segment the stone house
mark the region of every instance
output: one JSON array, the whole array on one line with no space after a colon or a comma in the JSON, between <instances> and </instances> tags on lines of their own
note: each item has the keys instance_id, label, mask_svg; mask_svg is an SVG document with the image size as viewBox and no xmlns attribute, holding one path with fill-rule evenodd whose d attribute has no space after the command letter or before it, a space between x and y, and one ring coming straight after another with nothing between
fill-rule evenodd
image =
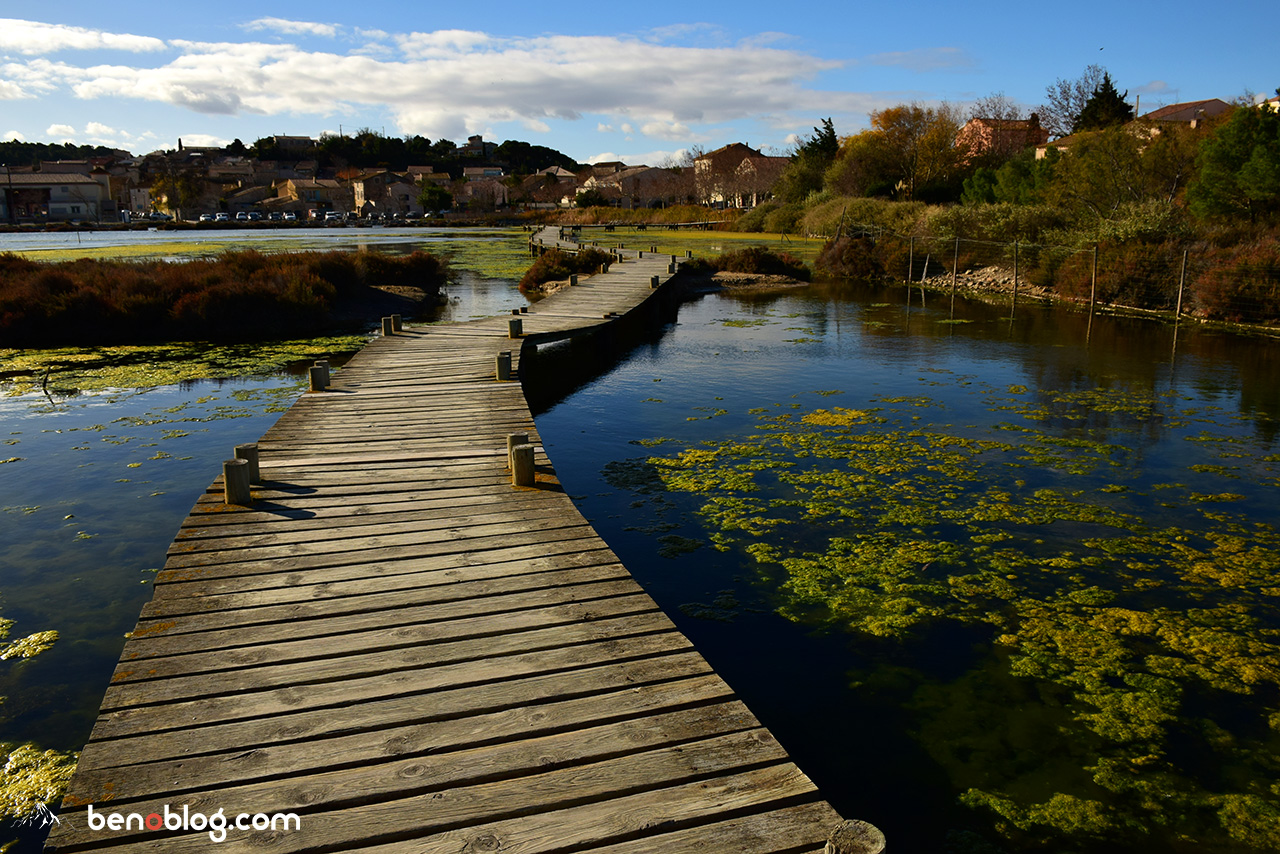
<instances>
[{"instance_id":1,"label":"stone house","mask_svg":"<svg viewBox=\"0 0 1280 854\"><path fill-rule=\"evenodd\" d=\"M697 157L694 162L696 194L699 200L705 204L733 207L751 207L769 198L771 189L791 158L769 156L742 143L733 143Z\"/></svg>"},{"instance_id":2,"label":"stone house","mask_svg":"<svg viewBox=\"0 0 1280 854\"><path fill-rule=\"evenodd\" d=\"M970 118L957 134L955 144L965 162L983 158L1005 160L1028 148L1045 145L1049 139L1049 130L1041 127L1037 115L1033 113L1025 120L983 118Z\"/></svg>"},{"instance_id":3,"label":"stone house","mask_svg":"<svg viewBox=\"0 0 1280 854\"><path fill-rule=\"evenodd\" d=\"M109 199L107 183L87 174L68 173L14 172L0 176L0 221L41 221L100 220L104 213L115 216L114 210L106 210Z\"/></svg>"}]
</instances>

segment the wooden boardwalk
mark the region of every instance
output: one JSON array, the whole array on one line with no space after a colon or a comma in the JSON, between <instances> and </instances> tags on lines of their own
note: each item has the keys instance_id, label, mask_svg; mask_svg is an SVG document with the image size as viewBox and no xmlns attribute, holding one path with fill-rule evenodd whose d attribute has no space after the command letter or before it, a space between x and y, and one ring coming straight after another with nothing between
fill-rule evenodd
<instances>
[{"instance_id":1,"label":"wooden boardwalk","mask_svg":"<svg viewBox=\"0 0 1280 854\"><path fill-rule=\"evenodd\" d=\"M494 380L495 354L518 349L504 316L470 323L414 328L374 341L337 374L329 391L305 394L260 441L262 477L249 508L224 505L220 479L201 497L178 533L151 600L126 644L46 850L54 852L538 852L818 852L840 819L767 732L644 592L572 505L539 447L534 487L511 486L505 440L512 431L538 436L519 383ZM652 296L651 276L667 277L669 256L634 258L533 305L522 317L526 341L608 329L605 313L633 311ZM99 814L176 815L296 814L297 828L229 829L220 844L206 831L89 828L88 804Z\"/></svg>"}]
</instances>

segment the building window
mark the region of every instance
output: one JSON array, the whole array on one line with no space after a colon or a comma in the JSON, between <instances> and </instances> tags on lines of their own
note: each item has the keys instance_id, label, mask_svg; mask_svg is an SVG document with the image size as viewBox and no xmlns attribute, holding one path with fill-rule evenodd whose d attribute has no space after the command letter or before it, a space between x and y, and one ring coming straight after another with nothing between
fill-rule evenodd
<instances>
[{"instance_id":1,"label":"building window","mask_svg":"<svg viewBox=\"0 0 1280 854\"><path fill-rule=\"evenodd\" d=\"M81 210L79 206L72 205L74 206L70 206L70 214L80 214Z\"/></svg>"}]
</instances>

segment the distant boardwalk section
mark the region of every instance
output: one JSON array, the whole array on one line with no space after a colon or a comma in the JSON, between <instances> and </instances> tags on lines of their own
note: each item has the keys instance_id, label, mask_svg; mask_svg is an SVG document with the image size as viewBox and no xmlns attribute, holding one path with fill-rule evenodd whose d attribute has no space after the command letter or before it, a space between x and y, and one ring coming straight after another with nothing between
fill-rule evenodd
<instances>
[{"instance_id":1,"label":"distant boardwalk section","mask_svg":"<svg viewBox=\"0 0 1280 854\"><path fill-rule=\"evenodd\" d=\"M178 533L149 604L127 642L46 851L56 852L522 852L821 852L842 821L803 773L639 586L560 489L518 383L522 345L589 333L609 335L609 325L648 302L670 275L671 257L629 252L605 274L589 277L515 316L451 325L387 330L334 376L328 389L305 394L258 443L260 474L245 505L227 504L221 479L201 497ZM512 485L511 434L533 461L528 485ZM505 352L511 354L507 379L498 379Z\"/></svg>"}]
</instances>

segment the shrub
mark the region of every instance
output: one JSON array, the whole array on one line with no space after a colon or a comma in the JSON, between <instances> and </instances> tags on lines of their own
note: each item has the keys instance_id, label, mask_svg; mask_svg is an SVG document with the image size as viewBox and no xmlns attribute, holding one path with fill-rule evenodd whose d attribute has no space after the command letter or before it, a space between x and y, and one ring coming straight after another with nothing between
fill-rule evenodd
<instances>
[{"instance_id":1,"label":"shrub","mask_svg":"<svg viewBox=\"0 0 1280 854\"><path fill-rule=\"evenodd\" d=\"M764 218L764 231L782 234L795 234L800 227L800 221L803 214L803 207L798 204L788 204L771 211Z\"/></svg>"},{"instance_id":2,"label":"shrub","mask_svg":"<svg viewBox=\"0 0 1280 854\"><path fill-rule=\"evenodd\" d=\"M845 278L868 279L884 277L884 270L875 257L875 247L871 240L865 237L843 237L837 240L830 240L824 246L815 262L815 267L819 273Z\"/></svg>"},{"instance_id":3,"label":"shrub","mask_svg":"<svg viewBox=\"0 0 1280 854\"><path fill-rule=\"evenodd\" d=\"M804 281L811 280L811 272L804 262L788 253L778 254L765 247L755 246L731 251L709 259L696 259L684 262L681 266L681 270L697 273L731 272L764 275L780 275Z\"/></svg>"},{"instance_id":4,"label":"shrub","mask_svg":"<svg viewBox=\"0 0 1280 854\"><path fill-rule=\"evenodd\" d=\"M1209 256L1210 266L1194 280L1194 296L1202 314L1208 318L1231 322L1274 323L1280 320L1280 242L1268 241Z\"/></svg>"},{"instance_id":5,"label":"shrub","mask_svg":"<svg viewBox=\"0 0 1280 854\"><path fill-rule=\"evenodd\" d=\"M270 255L249 251L181 263L84 260L61 264L27 262L12 256L0 256L0 342L6 345L92 344L181 339L240 340L319 331L329 323L329 314L336 297L354 295L368 286L402 284L438 293L448 268L426 252L400 257L370 253L318 252Z\"/></svg>"},{"instance_id":6,"label":"shrub","mask_svg":"<svg viewBox=\"0 0 1280 854\"><path fill-rule=\"evenodd\" d=\"M766 202L757 206L739 218L737 222L737 230L750 233L757 233L765 230L764 224L766 216L780 207L779 203L771 202Z\"/></svg>"},{"instance_id":7,"label":"shrub","mask_svg":"<svg viewBox=\"0 0 1280 854\"><path fill-rule=\"evenodd\" d=\"M522 292L535 289L546 282L567 279L573 274L595 274L602 266L607 270L614 257L608 253L595 248L587 248L575 253L565 252L558 249L552 249L539 256L525 273L518 285Z\"/></svg>"}]
</instances>

